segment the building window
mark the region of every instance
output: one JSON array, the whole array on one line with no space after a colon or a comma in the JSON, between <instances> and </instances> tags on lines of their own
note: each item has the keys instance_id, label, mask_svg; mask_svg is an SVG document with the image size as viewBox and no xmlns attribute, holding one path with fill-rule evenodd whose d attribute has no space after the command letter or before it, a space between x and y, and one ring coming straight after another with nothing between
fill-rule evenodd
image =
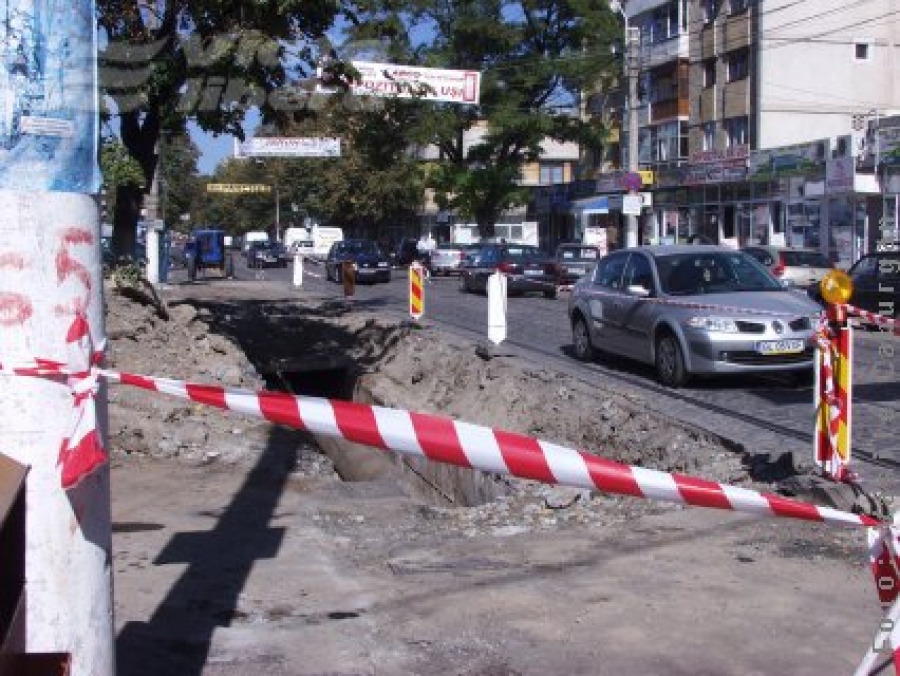
<instances>
[{"instance_id":1,"label":"building window","mask_svg":"<svg viewBox=\"0 0 900 676\"><path fill-rule=\"evenodd\" d=\"M716 83L716 62L714 59L708 60L703 63L703 86L708 88L714 86Z\"/></svg>"},{"instance_id":2,"label":"building window","mask_svg":"<svg viewBox=\"0 0 900 676\"><path fill-rule=\"evenodd\" d=\"M644 42L651 44L661 42L677 36L679 32L679 10L677 0L672 1L653 10L643 25L641 33Z\"/></svg>"},{"instance_id":3,"label":"building window","mask_svg":"<svg viewBox=\"0 0 900 676\"><path fill-rule=\"evenodd\" d=\"M710 151L715 149L716 122L708 122L703 124L702 129L702 151Z\"/></svg>"},{"instance_id":4,"label":"building window","mask_svg":"<svg viewBox=\"0 0 900 676\"><path fill-rule=\"evenodd\" d=\"M559 184L564 182L564 166L561 164L542 163L540 166L540 184L543 185Z\"/></svg>"},{"instance_id":5,"label":"building window","mask_svg":"<svg viewBox=\"0 0 900 676\"><path fill-rule=\"evenodd\" d=\"M738 14L747 10L749 6L749 0L729 0L729 14L731 15Z\"/></svg>"},{"instance_id":6,"label":"building window","mask_svg":"<svg viewBox=\"0 0 900 676\"><path fill-rule=\"evenodd\" d=\"M727 78L727 82L735 82L747 78L749 74L749 49L741 49L730 53L726 56Z\"/></svg>"},{"instance_id":7,"label":"building window","mask_svg":"<svg viewBox=\"0 0 900 676\"><path fill-rule=\"evenodd\" d=\"M731 147L748 144L749 142L749 123L747 115L741 117L731 118L724 120L724 128L727 138L728 147Z\"/></svg>"},{"instance_id":8,"label":"building window","mask_svg":"<svg viewBox=\"0 0 900 676\"><path fill-rule=\"evenodd\" d=\"M871 48L869 42L854 42L854 57L856 61L869 61L871 56Z\"/></svg>"},{"instance_id":9,"label":"building window","mask_svg":"<svg viewBox=\"0 0 900 676\"><path fill-rule=\"evenodd\" d=\"M718 9L719 0L702 0L702 18L704 23L706 24L714 22Z\"/></svg>"}]
</instances>

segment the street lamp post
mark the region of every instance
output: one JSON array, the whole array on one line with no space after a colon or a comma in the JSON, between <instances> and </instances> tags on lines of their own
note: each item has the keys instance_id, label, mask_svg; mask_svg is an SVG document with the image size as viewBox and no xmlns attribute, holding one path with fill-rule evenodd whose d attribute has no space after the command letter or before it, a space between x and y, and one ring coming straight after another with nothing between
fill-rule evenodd
<instances>
[{"instance_id":1,"label":"street lamp post","mask_svg":"<svg viewBox=\"0 0 900 676\"><path fill-rule=\"evenodd\" d=\"M637 111L638 102L637 53L639 38L639 29L631 27L622 0L610 0L610 7L613 11L617 11L623 18L625 37L625 70L628 83L628 101L627 105L628 121L628 172L633 173L638 172L639 168L638 120ZM638 245L638 216L629 213L626 218L626 224L625 243L626 247L633 247Z\"/></svg>"}]
</instances>

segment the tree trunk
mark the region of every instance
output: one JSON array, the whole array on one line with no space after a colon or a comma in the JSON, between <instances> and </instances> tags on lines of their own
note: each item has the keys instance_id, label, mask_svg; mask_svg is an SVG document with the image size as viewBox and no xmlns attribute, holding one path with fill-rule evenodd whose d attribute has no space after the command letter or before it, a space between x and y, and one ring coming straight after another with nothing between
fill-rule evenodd
<instances>
[{"instance_id":1,"label":"tree trunk","mask_svg":"<svg viewBox=\"0 0 900 676\"><path fill-rule=\"evenodd\" d=\"M135 255L137 239L136 226L139 219L143 195L142 188L130 184L117 187L112 244L112 250L116 263L121 259L133 259Z\"/></svg>"}]
</instances>

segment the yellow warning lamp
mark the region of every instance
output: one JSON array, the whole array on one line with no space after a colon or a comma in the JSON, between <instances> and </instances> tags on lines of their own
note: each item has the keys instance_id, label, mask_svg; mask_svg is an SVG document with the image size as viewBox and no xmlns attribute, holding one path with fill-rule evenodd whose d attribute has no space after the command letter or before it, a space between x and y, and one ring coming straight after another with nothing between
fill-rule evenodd
<instances>
[{"instance_id":1,"label":"yellow warning lamp","mask_svg":"<svg viewBox=\"0 0 900 676\"><path fill-rule=\"evenodd\" d=\"M853 288L853 282L849 275L844 271L835 269L827 273L820 282L820 289L822 297L827 303L842 305L847 303L851 299Z\"/></svg>"}]
</instances>

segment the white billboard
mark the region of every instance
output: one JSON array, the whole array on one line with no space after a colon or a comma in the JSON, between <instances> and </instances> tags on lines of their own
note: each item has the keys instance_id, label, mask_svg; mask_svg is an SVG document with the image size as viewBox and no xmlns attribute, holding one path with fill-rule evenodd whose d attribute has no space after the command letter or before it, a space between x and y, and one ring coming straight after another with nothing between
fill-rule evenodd
<instances>
[{"instance_id":1,"label":"white billboard","mask_svg":"<svg viewBox=\"0 0 900 676\"><path fill-rule=\"evenodd\" d=\"M352 61L352 66L361 74L361 81L352 85L351 92L360 95L393 96L404 98L420 97L428 100L468 104L479 104L481 73L477 71L455 70L440 69L372 62Z\"/></svg>"},{"instance_id":2,"label":"white billboard","mask_svg":"<svg viewBox=\"0 0 900 676\"><path fill-rule=\"evenodd\" d=\"M241 142L235 139L235 158L262 157L341 157L341 151L340 138L271 137L257 137Z\"/></svg>"}]
</instances>

